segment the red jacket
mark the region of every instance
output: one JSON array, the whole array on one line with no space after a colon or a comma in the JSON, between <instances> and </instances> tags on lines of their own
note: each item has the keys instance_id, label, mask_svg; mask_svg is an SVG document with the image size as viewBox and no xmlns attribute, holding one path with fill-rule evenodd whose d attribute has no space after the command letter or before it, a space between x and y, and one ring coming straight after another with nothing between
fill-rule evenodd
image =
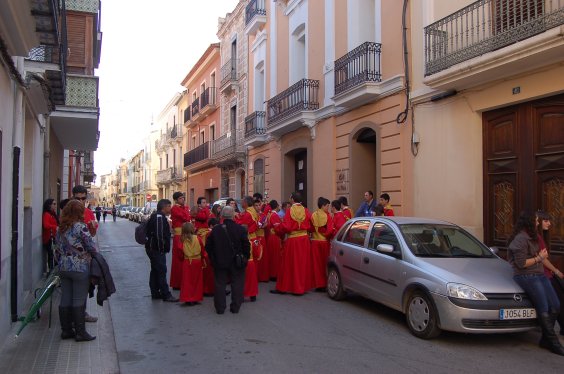
<instances>
[{"instance_id":1,"label":"red jacket","mask_svg":"<svg viewBox=\"0 0 564 374\"><path fill-rule=\"evenodd\" d=\"M42 219L42 225L43 229L42 234L42 241L45 245L51 238L55 237L58 228L58 224L56 219L54 215L48 212L44 212Z\"/></svg>"}]
</instances>

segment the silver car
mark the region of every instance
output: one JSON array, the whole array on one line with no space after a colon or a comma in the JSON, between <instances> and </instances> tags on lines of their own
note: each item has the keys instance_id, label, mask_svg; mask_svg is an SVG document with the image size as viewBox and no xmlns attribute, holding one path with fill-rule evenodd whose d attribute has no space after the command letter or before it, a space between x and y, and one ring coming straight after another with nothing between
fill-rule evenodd
<instances>
[{"instance_id":1,"label":"silver car","mask_svg":"<svg viewBox=\"0 0 564 374\"><path fill-rule=\"evenodd\" d=\"M441 330L470 333L493 333L526 331L536 326L536 313L523 290L513 280L511 266L473 236L458 226L438 220L402 217L369 217L349 219L333 239L328 264L328 296L336 300L344 299L348 290L405 313L409 330L417 337L428 339L438 336Z\"/></svg>"}]
</instances>

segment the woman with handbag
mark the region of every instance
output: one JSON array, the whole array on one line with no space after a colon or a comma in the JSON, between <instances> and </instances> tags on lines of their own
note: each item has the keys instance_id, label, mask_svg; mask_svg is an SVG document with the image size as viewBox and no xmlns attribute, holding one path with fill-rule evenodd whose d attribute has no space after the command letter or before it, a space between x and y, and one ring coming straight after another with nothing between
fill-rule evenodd
<instances>
[{"instance_id":1,"label":"woman with handbag","mask_svg":"<svg viewBox=\"0 0 564 374\"><path fill-rule=\"evenodd\" d=\"M549 280L553 287L559 299L561 307L560 313L551 317L556 319L560 326L560 335L564 335L564 314L563 310L564 300L564 283L563 279L564 277L563 273L552 264L548 258L543 261L545 275ZM546 248L548 253L550 254L550 250L549 246L550 242L549 234L549 230L551 226L550 216L546 212L539 210L536 214L539 224L537 228L539 236L539 248Z\"/></svg>"},{"instance_id":2,"label":"woman with handbag","mask_svg":"<svg viewBox=\"0 0 564 374\"><path fill-rule=\"evenodd\" d=\"M62 331L61 339L75 338L77 342L94 340L96 338L85 331L85 308L90 282L90 265L92 252L97 252L94 241L87 226L83 220L85 206L78 200L70 200L62 211L59 229L56 236L57 249L56 256L58 263L62 293L59 308L59 313Z\"/></svg>"},{"instance_id":3,"label":"woman with handbag","mask_svg":"<svg viewBox=\"0 0 564 374\"><path fill-rule=\"evenodd\" d=\"M55 200L51 198L45 200L43 205L42 228L42 240L44 252L46 253L47 261L46 272L50 272L54 268L53 255L53 241L57 232L59 221L56 211L57 204Z\"/></svg>"}]
</instances>

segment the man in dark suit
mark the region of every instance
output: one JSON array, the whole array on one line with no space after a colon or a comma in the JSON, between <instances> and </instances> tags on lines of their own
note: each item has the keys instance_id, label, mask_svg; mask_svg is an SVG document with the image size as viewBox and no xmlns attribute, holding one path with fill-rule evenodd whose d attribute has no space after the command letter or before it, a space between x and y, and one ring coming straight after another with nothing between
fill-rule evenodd
<instances>
[{"instance_id":1,"label":"man in dark suit","mask_svg":"<svg viewBox=\"0 0 564 374\"><path fill-rule=\"evenodd\" d=\"M171 243L171 235L170 226L167 220L166 216L170 215L171 207L171 201L167 199L161 199L157 205L157 212L152 214L149 219L146 227L147 243L145 244L147 256L149 257L151 265L150 282L151 295L153 299L161 299L166 302L177 302L180 300L172 295L167 284L166 279L167 268L166 265L166 254L170 251Z\"/></svg>"},{"instance_id":2,"label":"man in dark suit","mask_svg":"<svg viewBox=\"0 0 564 374\"><path fill-rule=\"evenodd\" d=\"M243 301L243 295L245 276L245 268L236 268L234 258L235 254L242 253L247 260L250 256L250 244L246 229L233 221L234 213L234 209L229 206L225 206L221 212L224 222L223 224L214 226L209 237L206 242L206 250L213 264L215 281L214 304L217 314L223 314L226 308L226 285L229 278L231 279L231 298L230 311L233 313L238 313Z\"/></svg>"}]
</instances>

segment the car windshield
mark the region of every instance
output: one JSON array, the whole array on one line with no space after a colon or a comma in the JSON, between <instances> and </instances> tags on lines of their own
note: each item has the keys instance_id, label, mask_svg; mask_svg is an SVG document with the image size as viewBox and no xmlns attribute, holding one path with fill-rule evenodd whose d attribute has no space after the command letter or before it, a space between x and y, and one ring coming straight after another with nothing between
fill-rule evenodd
<instances>
[{"instance_id":1,"label":"car windshield","mask_svg":"<svg viewBox=\"0 0 564 374\"><path fill-rule=\"evenodd\" d=\"M402 234L409 248L413 254L419 257L450 257L448 258L475 257L479 258L484 257L494 257L493 253L486 247L470 234L458 227L449 225L423 224L404 224L399 226Z\"/></svg>"}]
</instances>

